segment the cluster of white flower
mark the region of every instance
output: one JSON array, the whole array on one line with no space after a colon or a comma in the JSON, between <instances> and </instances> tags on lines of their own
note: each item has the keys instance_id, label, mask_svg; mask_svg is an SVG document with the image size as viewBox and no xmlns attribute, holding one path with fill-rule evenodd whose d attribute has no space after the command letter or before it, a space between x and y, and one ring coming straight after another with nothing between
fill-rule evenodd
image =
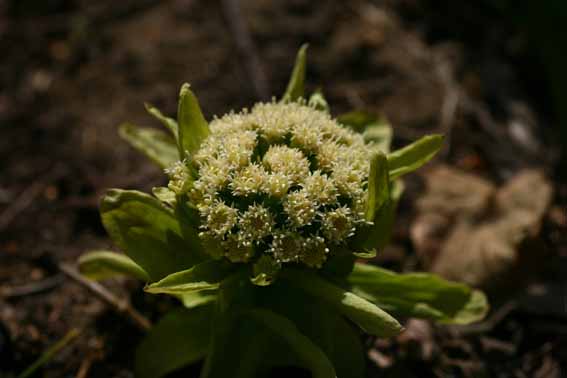
<instances>
[{"instance_id":1,"label":"cluster of white flower","mask_svg":"<svg viewBox=\"0 0 567 378\"><path fill-rule=\"evenodd\" d=\"M272 102L256 104L251 111L246 110L214 119L210 125L211 133L189 162L177 163L170 171L170 188L178 193L184 189L201 214L201 236L207 243L216 242L222 255L234 262L248 262L254 257L271 256L276 263L302 263L311 267L321 267L334 247L346 241L364 221L364 207L367 194L370 148L359 134L341 126L327 114L303 103L287 103ZM192 171L197 173L189 186L183 182Z\"/></svg>"}]
</instances>

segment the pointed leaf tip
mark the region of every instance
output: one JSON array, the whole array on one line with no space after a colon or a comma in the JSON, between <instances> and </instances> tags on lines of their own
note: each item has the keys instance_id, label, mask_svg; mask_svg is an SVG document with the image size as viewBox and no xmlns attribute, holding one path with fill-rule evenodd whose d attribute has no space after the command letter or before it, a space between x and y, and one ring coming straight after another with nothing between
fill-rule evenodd
<instances>
[{"instance_id":1,"label":"pointed leaf tip","mask_svg":"<svg viewBox=\"0 0 567 378\"><path fill-rule=\"evenodd\" d=\"M284 101L295 101L300 98L304 96L304 87L306 71L306 66L307 52L308 44L303 44L299 50L297 54L293 70L286 90L282 99Z\"/></svg>"},{"instance_id":2,"label":"pointed leaf tip","mask_svg":"<svg viewBox=\"0 0 567 378\"><path fill-rule=\"evenodd\" d=\"M92 251L81 256L78 261L79 269L82 274L92 280L101 280L124 275L133 277L145 281L149 280L148 274L130 258L124 255L109 251Z\"/></svg>"},{"instance_id":3,"label":"pointed leaf tip","mask_svg":"<svg viewBox=\"0 0 567 378\"><path fill-rule=\"evenodd\" d=\"M166 168L178 160L178 153L175 145L175 141L168 135L162 131L151 128L138 127L132 124L126 123L119 126L119 135L133 147L137 150L145 155L155 163L162 168Z\"/></svg>"},{"instance_id":4,"label":"pointed leaf tip","mask_svg":"<svg viewBox=\"0 0 567 378\"><path fill-rule=\"evenodd\" d=\"M191 90L189 84L185 82L180 89L178 109L178 141L179 153L181 157L185 156L186 151L191 153L199 149L202 142L209 134L209 129L208 124L203 115L197 98Z\"/></svg>"},{"instance_id":5,"label":"pointed leaf tip","mask_svg":"<svg viewBox=\"0 0 567 378\"><path fill-rule=\"evenodd\" d=\"M470 288L463 284L446 280L436 275L425 273L409 273L401 274L367 264L361 264L357 263L348 280L354 293L399 316L415 317L430 319L449 324L468 324L483 319L489 307L486 297L482 292Z\"/></svg>"},{"instance_id":6,"label":"pointed leaf tip","mask_svg":"<svg viewBox=\"0 0 567 378\"><path fill-rule=\"evenodd\" d=\"M216 260L210 260L196 265L189 269L176 272L169 275L159 281L146 286L145 291L154 294L184 294L202 290L217 289L224 278L232 271L232 265L224 261Z\"/></svg>"},{"instance_id":7,"label":"pointed leaf tip","mask_svg":"<svg viewBox=\"0 0 567 378\"><path fill-rule=\"evenodd\" d=\"M392 180L403 175L411 172L419 168L432 159L442 146L444 136L440 134L434 134L425 136L413 143L407 146L393 152L388 155L388 160L390 173L390 180Z\"/></svg>"},{"instance_id":8,"label":"pointed leaf tip","mask_svg":"<svg viewBox=\"0 0 567 378\"><path fill-rule=\"evenodd\" d=\"M149 103L145 102L144 106L147 112L159 121L172 133L173 137L177 140L178 136L178 126L177 121L172 118L166 116L158 109Z\"/></svg>"}]
</instances>

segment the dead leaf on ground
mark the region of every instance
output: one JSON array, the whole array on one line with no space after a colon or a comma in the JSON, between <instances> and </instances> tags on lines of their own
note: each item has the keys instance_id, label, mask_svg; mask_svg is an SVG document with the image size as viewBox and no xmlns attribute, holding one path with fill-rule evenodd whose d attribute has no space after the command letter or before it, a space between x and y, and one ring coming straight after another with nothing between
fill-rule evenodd
<instances>
[{"instance_id":1,"label":"dead leaf on ground","mask_svg":"<svg viewBox=\"0 0 567 378\"><path fill-rule=\"evenodd\" d=\"M412 240L420 258L429 266L437 256L449 232L458 221L462 219L473 222L486 213L496 189L493 184L475 175L464 173L446 166L438 166L425 177L427 190L426 194L417 201L417 209L418 215L410 230Z\"/></svg>"},{"instance_id":2,"label":"dead leaf on ground","mask_svg":"<svg viewBox=\"0 0 567 378\"><path fill-rule=\"evenodd\" d=\"M418 251L425 261L430 261L430 270L449 279L461 281L477 287L489 285L505 273L509 272L519 260L519 246L527 240L534 239L539 233L541 220L552 199L552 187L540 171L526 170L518 174L502 187L498 188L484 180L469 174L465 174L447 167L435 169L427 178L427 194L417 203L420 214L412 227L411 235ZM534 248L526 253L535 254L542 252Z\"/></svg>"}]
</instances>

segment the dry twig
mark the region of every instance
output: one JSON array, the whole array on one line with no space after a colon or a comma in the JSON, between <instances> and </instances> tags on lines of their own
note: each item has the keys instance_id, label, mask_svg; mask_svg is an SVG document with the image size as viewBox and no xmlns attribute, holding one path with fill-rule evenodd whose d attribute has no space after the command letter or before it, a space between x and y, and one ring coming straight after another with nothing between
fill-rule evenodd
<instances>
[{"instance_id":1,"label":"dry twig","mask_svg":"<svg viewBox=\"0 0 567 378\"><path fill-rule=\"evenodd\" d=\"M129 301L117 297L106 289L105 287L94 281L91 281L85 278L74 268L67 264L60 264L59 267L62 272L77 283L89 290L106 303L110 305L117 313L124 315L130 318L135 325L142 330L147 330L151 328L151 322L145 317L132 307Z\"/></svg>"},{"instance_id":2,"label":"dry twig","mask_svg":"<svg viewBox=\"0 0 567 378\"><path fill-rule=\"evenodd\" d=\"M31 283L15 287L10 287L0 288L0 297L5 298L10 298L19 297L36 294L48 291L58 286L63 280L63 275L58 274L39 281L31 282Z\"/></svg>"}]
</instances>

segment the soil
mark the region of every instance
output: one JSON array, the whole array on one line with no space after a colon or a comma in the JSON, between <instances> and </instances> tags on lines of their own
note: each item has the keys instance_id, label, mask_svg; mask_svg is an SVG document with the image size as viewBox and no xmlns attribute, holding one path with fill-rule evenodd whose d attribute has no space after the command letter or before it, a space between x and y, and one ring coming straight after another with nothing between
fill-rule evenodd
<instances>
[{"instance_id":1,"label":"soil","mask_svg":"<svg viewBox=\"0 0 567 378\"><path fill-rule=\"evenodd\" d=\"M490 294L492 309L487 321L472 327L446 327L409 319L405 335L393 340L368 340L368 377L562 377L567 369L567 180L561 176L561 148L553 92L538 47L507 12L490 1L459 3L405 0L367 1L250 0L242 3L241 18L254 43L253 50L264 72L268 94L282 94L298 47L309 41L308 90L322 88L335 115L355 108L384 113L394 126L396 148L430 132L447 134L446 146L434 164L408 179L392 243L374 262L398 270L428 269L428 257L421 254L411 231L421 213L416 204L428 189L426 177L441 164L481 178L498 188L526 169L538 171L550 184L554 195L527 240L513 246L531 257L528 265L519 258L506 285L482 284ZM24 370L47 348L75 328L82 333L36 373L35 377L132 377L133 351L144 333L57 269L60 262L73 263L85 250L113 248L98 217L98 199L108 187L148 190L165 183L163 174L119 139L116 126L125 121L157 127L142 105L148 101L168 114L175 114L178 89L183 82L190 82L207 117L250 106L263 95L253 83L259 73L249 69L249 56L241 50L225 8L228 1L171 0L167 1L6 0L0 3L0 157L0 377L11 377ZM103 284L120 298L129 298L136 309L154 321L173 304L169 300L143 294L140 284L127 280L113 280ZM197 376L198 366L180 372L177 376Z\"/></svg>"}]
</instances>

